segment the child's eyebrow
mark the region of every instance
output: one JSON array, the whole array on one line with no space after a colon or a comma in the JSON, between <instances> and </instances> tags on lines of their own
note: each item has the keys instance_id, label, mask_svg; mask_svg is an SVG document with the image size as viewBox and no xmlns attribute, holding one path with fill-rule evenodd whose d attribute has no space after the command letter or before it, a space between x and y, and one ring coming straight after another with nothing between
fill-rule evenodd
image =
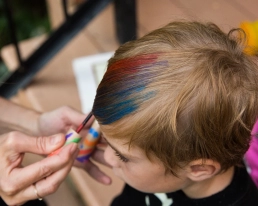
<instances>
[{"instance_id":1,"label":"child's eyebrow","mask_svg":"<svg viewBox=\"0 0 258 206\"><path fill-rule=\"evenodd\" d=\"M107 143L113 150L122 155L123 154L112 145L109 143L105 137L103 137Z\"/></svg>"},{"instance_id":2,"label":"child's eyebrow","mask_svg":"<svg viewBox=\"0 0 258 206\"><path fill-rule=\"evenodd\" d=\"M130 157L130 159L137 158L130 155L125 155L122 153L112 145L109 143L107 139L103 136L103 137L109 146L116 152L122 156L124 156L124 157L129 159Z\"/></svg>"}]
</instances>

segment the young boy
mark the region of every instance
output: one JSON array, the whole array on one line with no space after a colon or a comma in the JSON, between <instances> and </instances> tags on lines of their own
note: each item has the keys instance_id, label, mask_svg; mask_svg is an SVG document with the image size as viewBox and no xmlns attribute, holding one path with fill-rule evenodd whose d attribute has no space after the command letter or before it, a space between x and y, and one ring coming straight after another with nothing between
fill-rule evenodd
<instances>
[{"instance_id":1,"label":"young boy","mask_svg":"<svg viewBox=\"0 0 258 206\"><path fill-rule=\"evenodd\" d=\"M100 125L108 146L105 151L105 159L112 166L114 173L127 183L122 193L113 201L112 206L195 206L219 206L251 206L258 205L258 192L242 163L243 157L249 146L250 140L250 132L258 114L258 69L252 58L243 53L244 45L244 33L240 30L233 30L226 34L221 31L216 25L208 23L204 24L197 22L173 22L164 27L154 31L139 39L125 44L120 47L109 61L108 68L98 88L93 109L93 113Z\"/></svg>"}]
</instances>

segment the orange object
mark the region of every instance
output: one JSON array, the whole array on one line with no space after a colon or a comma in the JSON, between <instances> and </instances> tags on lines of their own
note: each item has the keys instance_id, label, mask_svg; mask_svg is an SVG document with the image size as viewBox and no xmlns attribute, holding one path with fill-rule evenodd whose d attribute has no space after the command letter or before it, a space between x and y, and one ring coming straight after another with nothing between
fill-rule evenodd
<instances>
[{"instance_id":1,"label":"orange object","mask_svg":"<svg viewBox=\"0 0 258 206\"><path fill-rule=\"evenodd\" d=\"M79 143L81 139L80 135L72 129L69 129L69 130L66 135L66 141L64 146L73 142L75 143ZM59 149L55 151L48 155L51 156L59 153L62 148Z\"/></svg>"},{"instance_id":2,"label":"orange object","mask_svg":"<svg viewBox=\"0 0 258 206\"><path fill-rule=\"evenodd\" d=\"M245 48L245 52L250 55L253 55L258 54L258 21L254 21L256 22L243 22L240 24L240 28L242 28L245 32L247 36L247 47Z\"/></svg>"},{"instance_id":3,"label":"orange object","mask_svg":"<svg viewBox=\"0 0 258 206\"><path fill-rule=\"evenodd\" d=\"M80 150L79 154L77 158L78 161L83 162L87 161L89 158L99 140L100 136L100 128L98 122L95 120L92 125L92 126L89 131L87 136L85 138L79 145Z\"/></svg>"}]
</instances>

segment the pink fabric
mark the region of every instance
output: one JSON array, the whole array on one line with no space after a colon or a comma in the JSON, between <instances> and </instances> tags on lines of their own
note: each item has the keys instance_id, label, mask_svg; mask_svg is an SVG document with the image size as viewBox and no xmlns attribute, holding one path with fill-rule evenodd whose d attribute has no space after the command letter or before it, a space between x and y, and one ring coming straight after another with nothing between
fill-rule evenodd
<instances>
[{"instance_id":1,"label":"pink fabric","mask_svg":"<svg viewBox=\"0 0 258 206\"><path fill-rule=\"evenodd\" d=\"M258 122L257 120L254 126L251 135L252 133L252 139L249 150L247 152L245 156L245 161L246 161L250 176L251 176L257 187L258 187Z\"/></svg>"}]
</instances>

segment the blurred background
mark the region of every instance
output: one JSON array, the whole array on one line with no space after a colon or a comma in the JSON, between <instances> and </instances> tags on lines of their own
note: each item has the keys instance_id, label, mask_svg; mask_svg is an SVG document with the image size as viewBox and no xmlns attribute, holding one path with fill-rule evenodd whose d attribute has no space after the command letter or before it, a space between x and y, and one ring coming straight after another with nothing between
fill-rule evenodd
<instances>
[{"instance_id":1,"label":"blurred background","mask_svg":"<svg viewBox=\"0 0 258 206\"><path fill-rule=\"evenodd\" d=\"M14 0L10 1L15 27L16 32L17 40L20 41L44 34L49 33L50 31L50 23L47 8L46 1L44 0L32 1L34 0ZM4 1L0 1L0 49L7 45L12 43L12 39L10 33L7 16L6 6ZM4 78L8 74L8 70L1 56L0 57L0 79Z\"/></svg>"},{"instance_id":2,"label":"blurred background","mask_svg":"<svg viewBox=\"0 0 258 206\"><path fill-rule=\"evenodd\" d=\"M120 45L125 42L139 37L174 20L187 19L196 20L205 22L210 21L215 23L226 32L233 28L242 26L251 33L251 43L258 48L258 3L254 0L234 0L230 1L216 0L96 0L1 0L0 4L0 95L22 105L42 112L51 110L63 105L68 105L81 111L82 105L73 66L73 62L77 59L114 51ZM121 191L123 183L112 175L112 171L102 168L113 177L114 181L111 186L104 186L94 181L82 170L74 168L69 176L56 193L46 198L49 205L76 206L88 205L93 206L105 206L109 204L113 197ZM30 154L24 164L28 164L39 159Z\"/></svg>"}]
</instances>

